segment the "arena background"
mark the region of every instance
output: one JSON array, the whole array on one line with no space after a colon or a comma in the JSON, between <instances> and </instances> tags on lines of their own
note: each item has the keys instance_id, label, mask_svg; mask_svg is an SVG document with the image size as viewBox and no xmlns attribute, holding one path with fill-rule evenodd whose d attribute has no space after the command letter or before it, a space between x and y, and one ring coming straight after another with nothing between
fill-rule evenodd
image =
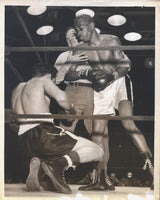
<instances>
[{"instance_id":1,"label":"arena background","mask_svg":"<svg viewBox=\"0 0 160 200\"><path fill-rule=\"evenodd\" d=\"M5 46L12 47L49 46L66 46L65 35L65 31L67 27L73 26L74 13L82 7L47 7L47 12L38 16L31 16L26 12L27 6L5 6ZM155 9L151 7L92 7L91 9L95 11L95 17L96 27L100 29L102 34L110 34L117 35L120 39L123 45L155 45ZM142 169L144 163L141 156L138 152L130 137L125 132L119 121L110 121L109 125L110 145L110 152L111 156L109 164L109 173L115 173L120 182L123 184L135 186L147 186L151 180L151 177L144 171ZM125 52L131 60L132 66L131 70L129 74L133 82L134 92L134 115L150 116L154 115L154 50L130 50ZM10 102L12 90L14 89L19 82L26 81L32 77L32 69L34 65L41 60L53 66L57 56L62 52L6 52L5 59L5 108L10 108ZM17 146L17 136L5 124L5 181L13 183L25 181L26 171L21 169L21 162L20 153ZM137 126L141 129L145 136L153 154L154 148L154 122L148 122L136 121ZM106 18L116 13L121 13L127 18L127 22L123 25L119 27L115 27L108 24ZM83 165L75 171L66 172L72 174L71 182L75 182L84 177L88 170L92 167L91 164ZM123 36L127 32L132 30L136 31L142 34L142 39L135 42L126 41ZM54 31L44 37L36 34L37 28L45 24L54 26ZM84 136L89 138L81 120L77 126L75 134ZM52 104L51 108L56 114L58 107L56 104L56 110L53 110L54 101ZM64 84L62 84L60 88L64 89Z\"/></svg>"}]
</instances>

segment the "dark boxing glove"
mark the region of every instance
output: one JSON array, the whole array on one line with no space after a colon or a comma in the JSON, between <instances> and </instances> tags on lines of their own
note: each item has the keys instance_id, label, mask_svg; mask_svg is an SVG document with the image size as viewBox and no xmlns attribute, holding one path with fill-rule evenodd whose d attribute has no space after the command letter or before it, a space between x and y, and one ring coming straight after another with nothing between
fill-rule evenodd
<instances>
[{"instance_id":1,"label":"dark boxing glove","mask_svg":"<svg viewBox=\"0 0 160 200\"><path fill-rule=\"evenodd\" d=\"M106 72L106 71L99 69L92 69L94 70L89 70L88 73L88 80L92 81L94 90L98 92L106 88L108 85L114 78L112 74Z\"/></svg>"}]
</instances>

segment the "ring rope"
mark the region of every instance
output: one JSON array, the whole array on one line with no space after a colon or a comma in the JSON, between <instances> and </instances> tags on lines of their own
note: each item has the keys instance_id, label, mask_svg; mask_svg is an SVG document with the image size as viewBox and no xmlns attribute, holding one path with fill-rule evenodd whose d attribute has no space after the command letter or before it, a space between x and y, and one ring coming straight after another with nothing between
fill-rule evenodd
<instances>
[{"instance_id":1,"label":"ring rope","mask_svg":"<svg viewBox=\"0 0 160 200\"><path fill-rule=\"evenodd\" d=\"M27 118L35 120L36 118L36 122L43 122L40 120L38 121L38 119L85 119L93 120L98 119L115 120L127 120L144 121L152 121L154 120L154 116L119 116L103 115L82 115L60 114L15 114L15 118L20 119L27 119Z\"/></svg>"},{"instance_id":2,"label":"ring rope","mask_svg":"<svg viewBox=\"0 0 160 200\"><path fill-rule=\"evenodd\" d=\"M116 49L125 50L154 50L155 48L155 46L153 45L126 45L122 46L115 46L99 47L67 47L63 46L51 47L8 47L8 46L4 49L8 52L32 52L36 51L41 52L46 51L60 51L77 50L108 50L118 50Z\"/></svg>"}]
</instances>

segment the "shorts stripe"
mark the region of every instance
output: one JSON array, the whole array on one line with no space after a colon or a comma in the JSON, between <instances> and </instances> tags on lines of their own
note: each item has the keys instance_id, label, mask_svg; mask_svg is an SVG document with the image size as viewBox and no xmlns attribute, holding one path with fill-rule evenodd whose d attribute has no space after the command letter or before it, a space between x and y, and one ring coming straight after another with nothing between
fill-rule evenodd
<instances>
[{"instance_id":1,"label":"shorts stripe","mask_svg":"<svg viewBox=\"0 0 160 200\"><path fill-rule=\"evenodd\" d=\"M125 76L125 81L127 93L128 100L132 102L132 97L131 86L131 82L129 77L127 76Z\"/></svg>"}]
</instances>

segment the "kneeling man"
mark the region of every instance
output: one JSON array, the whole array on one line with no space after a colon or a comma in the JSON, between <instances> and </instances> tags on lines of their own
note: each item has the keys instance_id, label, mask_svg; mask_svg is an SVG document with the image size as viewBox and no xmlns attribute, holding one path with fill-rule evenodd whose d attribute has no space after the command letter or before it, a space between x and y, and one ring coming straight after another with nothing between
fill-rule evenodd
<instances>
[{"instance_id":1,"label":"kneeling man","mask_svg":"<svg viewBox=\"0 0 160 200\"><path fill-rule=\"evenodd\" d=\"M103 157L104 153L101 147L94 143L84 138L75 136L70 132L65 130L58 126L54 125L53 119L48 119L37 118L33 120L38 122L36 123L31 123L32 119L19 119L20 125L18 134L20 146L24 154L25 158L29 160L30 164L30 170L26 182L27 187L29 191L33 191L40 190L40 184L41 186L40 177L42 178L41 170L47 177L45 184L44 189L62 193L71 193L71 190L64 180L64 170L69 167L82 163L94 161L100 161ZM49 105L50 107L50 98L54 98L63 109L72 113L75 107L69 103L66 93L58 88L54 83L56 74L55 67L47 68L47 66L40 65L36 67L34 76L29 81L21 83L13 90L12 99L12 108L15 113L20 114L50 114Z\"/></svg>"}]
</instances>

